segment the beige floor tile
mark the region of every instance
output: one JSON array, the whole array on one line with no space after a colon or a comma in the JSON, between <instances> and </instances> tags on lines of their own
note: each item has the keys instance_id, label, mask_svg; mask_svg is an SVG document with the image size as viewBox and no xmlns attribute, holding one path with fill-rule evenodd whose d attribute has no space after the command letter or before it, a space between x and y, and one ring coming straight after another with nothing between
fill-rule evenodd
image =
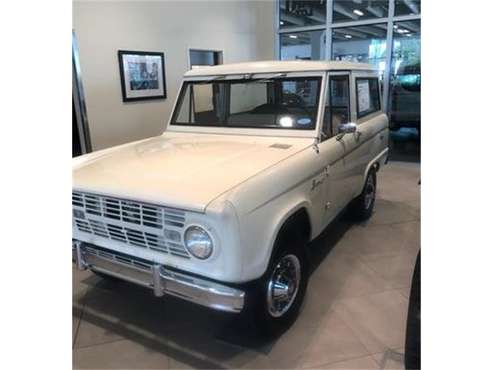
<instances>
[{"instance_id":1,"label":"beige floor tile","mask_svg":"<svg viewBox=\"0 0 493 370\"><path fill-rule=\"evenodd\" d=\"M304 367L313 367L320 366L324 364L337 362L357 357L364 356L369 354L367 350L350 328L341 318L336 312L332 311L319 323L318 327L313 331L309 341L305 345L302 357L299 364Z\"/></svg>"},{"instance_id":2,"label":"beige floor tile","mask_svg":"<svg viewBox=\"0 0 493 370\"><path fill-rule=\"evenodd\" d=\"M381 278L387 283L386 285L395 289L411 286L412 277L417 254L412 252L405 252L395 256L376 256L366 257L364 263L366 265L370 268Z\"/></svg>"},{"instance_id":3,"label":"beige floor tile","mask_svg":"<svg viewBox=\"0 0 493 370\"><path fill-rule=\"evenodd\" d=\"M404 349L394 350L390 349L384 352L372 355L374 359L377 363L380 369L405 370L404 355Z\"/></svg>"},{"instance_id":4,"label":"beige floor tile","mask_svg":"<svg viewBox=\"0 0 493 370\"><path fill-rule=\"evenodd\" d=\"M339 362L335 363L327 364L320 366L314 368L337 370L376 370L380 369L378 365L374 359L370 354L369 356L360 357Z\"/></svg>"},{"instance_id":5,"label":"beige floor tile","mask_svg":"<svg viewBox=\"0 0 493 370\"><path fill-rule=\"evenodd\" d=\"M395 224L391 225L394 230L394 234L399 235L399 240L403 247L408 251L412 253L416 253L420 249L421 241L421 225L419 221L413 221L399 224Z\"/></svg>"},{"instance_id":6,"label":"beige floor tile","mask_svg":"<svg viewBox=\"0 0 493 370\"><path fill-rule=\"evenodd\" d=\"M397 291L407 300L409 300L410 294L411 286L410 286L403 288L395 290Z\"/></svg>"},{"instance_id":7,"label":"beige floor tile","mask_svg":"<svg viewBox=\"0 0 493 370\"><path fill-rule=\"evenodd\" d=\"M72 341L74 344L76 336L77 335L80 322L80 318L82 313L82 311L74 307L73 306L72 315Z\"/></svg>"},{"instance_id":8,"label":"beige floor tile","mask_svg":"<svg viewBox=\"0 0 493 370\"><path fill-rule=\"evenodd\" d=\"M114 342L73 350L73 368L80 369L169 369L169 362L165 347L158 349L148 347L128 340L122 340Z\"/></svg>"},{"instance_id":9,"label":"beige floor tile","mask_svg":"<svg viewBox=\"0 0 493 370\"><path fill-rule=\"evenodd\" d=\"M374 212L370 219L364 223L367 225L387 225L411 221L419 220L419 212L417 208L410 205L408 203L380 198L377 197L374 208Z\"/></svg>"},{"instance_id":10,"label":"beige floor tile","mask_svg":"<svg viewBox=\"0 0 493 370\"><path fill-rule=\"evenodd\" d=\"M148 291L125 283L115 283L99 280L98 284L90 289L85 295L83 303L79 301L77 308L83 307L83 312L75 344L75 348L95 345L123 339L131 339L140 337L144 332L146 336L158 335L160 328L164 327L163 316L163 302L154 298Z\"/></svg>"},{"instance_id":11,"label":"beige floor tile","mask_svg":"<svg viewBox=\"0 0 493 370\"><path fill-rule=\"evenodd\" d=\"M356 254L362 258L380 256L396 256L406 251L404 244L400 239L399 235L391 225L357 225L344 235L344 239L336 246L344 249L344 253Z\"/></svg>"},{"instance_id":12,"label":"beige floor tile","mask_svg":"<svg viewBox=\"0 0 493 370\"><path fill-rule=\"evenodd\" d=\"M398 292L394 290L362 297L344 299L338 302L334 306L335 311L342 317L345 322L356 334L359 340L363 343L370 353L375 353L382 352L389 348L400 348L404 346L405 336L405 327L407 315L407 300Z\"/></svg>"},{"instance_id":13,"label":"beige floor tile","mask_svg":"<svg viewBox=\"0 0 493 370\"><path fill-rule=\"evenodd\" d=\"M360 256L349 254L342 254L334 258L330 253L323 263L314 271L309 287L309 294L314 297L315 302L319 305L325 306L326 304L330 304L336 299L355 297L384 291L388 289L388 285L384 279L370 267L361 261L364 261Z\"/></svg>"},{"instance_id":14,"label":"beige floor tile","mask_svg":"<svg viewBox=\"0 0 493 370\"><path fill-rule=\"evenodd\" d=\"M72 298L74 303L82 299L84 295L87 291L90 286L84 283L85 280L89 279L94 275L88 270L83 271L77 270L73 265L72 272Z\"/></svg>"}]
</instances>

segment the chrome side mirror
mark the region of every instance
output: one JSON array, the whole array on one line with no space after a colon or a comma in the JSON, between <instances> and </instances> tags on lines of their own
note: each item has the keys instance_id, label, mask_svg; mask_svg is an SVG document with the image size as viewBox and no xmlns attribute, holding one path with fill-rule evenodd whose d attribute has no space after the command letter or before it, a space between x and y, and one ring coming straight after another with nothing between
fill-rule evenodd
<instances>
[{"instance_id":1,"label":"chrome side mirror","mask_svg":"<svg viewBox=\"0 0 493 370\"><path fill-rule=\"evenodd\" d=\"M338 131L337 140L340 140L346 134L351 133L355 133L357 130L357 124L352 122L347 122L349 123L339 124L338 127Z\"/></svg>"}]
</instances>

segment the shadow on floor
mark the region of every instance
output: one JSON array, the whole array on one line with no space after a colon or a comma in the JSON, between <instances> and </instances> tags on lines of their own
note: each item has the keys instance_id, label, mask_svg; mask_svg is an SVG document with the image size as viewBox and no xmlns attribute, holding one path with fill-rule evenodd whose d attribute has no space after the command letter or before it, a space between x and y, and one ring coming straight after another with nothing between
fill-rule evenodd
<instances>
[{"instance_id":1,"label":"shadow on floor","mask_svg":"<svg viewBox=\"0 0 493 370\"><path fill-rule=\"evenodd\" d=\"M241 357L242 352L248 351L268 355L278 338L266 337L255 325L251 318L238 319L237 315L217 312L171 297L156 299L150 290L120 281L103 280L94 274L82 281L88 288L85 294L75 300L73 317L81 316L82 320L108 332L114 337L131 340L145 347L165 355L195 368L224 368L229 359ZM312 242L309 248L312 274L317 269L324 259L328 257L332 249L352 225L343 215L326 228L323 233Z\"/></svg>"}]
</instances>

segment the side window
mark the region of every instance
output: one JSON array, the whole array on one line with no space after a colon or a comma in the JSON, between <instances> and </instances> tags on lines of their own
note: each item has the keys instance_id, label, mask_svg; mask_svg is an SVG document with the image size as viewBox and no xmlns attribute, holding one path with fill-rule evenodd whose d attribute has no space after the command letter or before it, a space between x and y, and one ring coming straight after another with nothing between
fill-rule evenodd
<instances>
[{"instance_id":1,"label":"side window","mask_svg":"<svg viewBox=\"0 0 493 370\"><path fill-rule=\"evenodd\" d=\"M349 76L347 75L339 76L330 76L329 81L328 95L326 101L323 124L322 129L327 138L336 135L338 131L338 125L340 124L349 122L350 118L350 105L349 82Z\"/></svg>"},{"instance_id":2,"label":"side window","mask_svg":"<svg viewBox=\"0 0 493 370\"><path fill-rule=\"evenodd\" d=\"M372 113L380 110L380 100L379 85L378 78L356 78L357 112L357 117L360 118Z\"/></svg>"}]
</instances>

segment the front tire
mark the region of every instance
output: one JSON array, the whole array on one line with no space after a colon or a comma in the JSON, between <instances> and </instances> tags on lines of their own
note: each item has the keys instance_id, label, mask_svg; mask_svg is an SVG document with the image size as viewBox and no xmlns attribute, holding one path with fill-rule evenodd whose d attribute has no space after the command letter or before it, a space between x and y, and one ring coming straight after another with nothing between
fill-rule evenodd
<instances>
[{"instance_id":1,"label":"front tire","mask_svg":"<svg viewBox=\"0 0 493 370\"><path fill-rule=\"evenodd\" d=\"M350 205L349 210L351 217L357 221L364 221L370 218L373 212L374 205L376 196L377 181L375 168L371 168L366 178L362 193L358 197L354 199Z\"/></svg>"},{"instance_id":2,"label":"front tire","mask_svg":"<svg viewBox=\"0 0 493 370\"><path fill-rule=\"evenodd\" d=\"M255 296L254 309L254 317L255 321L261 330L269 334L278 334L289 327L295 320L299 313L307 288L309 270L305 247L302 242L295 242L291 241L292 244L279 250L271 260L267 271L258 283Z\"/></svg>"}]
</instances>

